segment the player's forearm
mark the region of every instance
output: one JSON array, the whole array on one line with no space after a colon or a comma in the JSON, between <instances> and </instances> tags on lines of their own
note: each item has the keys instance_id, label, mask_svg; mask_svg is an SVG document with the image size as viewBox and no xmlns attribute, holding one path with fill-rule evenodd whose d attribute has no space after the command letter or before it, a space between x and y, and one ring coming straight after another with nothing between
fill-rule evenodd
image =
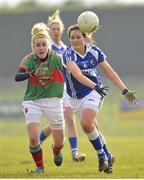
<instances>
[{"instance_id":1,"label":"player's forearm","mask_svg":"<svg viewBox=\"0 0 144 180\"><path fill-rule=\"evenodd\" d=\"M76 79L82 84L90 88L94 89L96 85L96 84L85 76L83 74L79 73L80 74L74 74L73 77L74 75Z\"/></svg>"},{"instance_id":2,"label":"player's forearm","mask_svg":"<svg viewBox=\"0 0 144 180\"><path fill-rule=\"evenodd\" d=\"M100 64L103 70L107 76L119 90L122 92L126 87L118 75L113 69L107 62L108 61L104 61L101 63Z\"/></svg>"},{"instance_id":3,"label":"player's forearm","mask_svg":"<svg viewBox=\"0 0 144 180\"><path fill-rule=\"evenodd\" d=\"M125 89L126 89L126 87L118 75L114 72L111 76L108 76L109 78L113 83L121 92Z\"/></svg>"},{"instance_id":4,"label":"player's forearm","mask_svg":"<svg viewBox=\"0 0 144 180\"><path fill-rule=\"evenodd\" d=\"M94 89L96 85L95 83L82 74L80 69L79 68L76 64L77 63L71 62L73 61L68 61L67 64L67 68L68 70L75 78L76 79L82 84L90 88Z\"/></svg>"},{"instance_id":5,"label":"player's forearm","mask_svg":"<svg viewBox=\"0 0 144 180\"><path fill-rule=\"evenodd\" d=\"M15 77L15 80L16 82L23 81L29 78L30 76L31 78L31 74L28 72L18 72Z\"/></svg>"}]
</instances>

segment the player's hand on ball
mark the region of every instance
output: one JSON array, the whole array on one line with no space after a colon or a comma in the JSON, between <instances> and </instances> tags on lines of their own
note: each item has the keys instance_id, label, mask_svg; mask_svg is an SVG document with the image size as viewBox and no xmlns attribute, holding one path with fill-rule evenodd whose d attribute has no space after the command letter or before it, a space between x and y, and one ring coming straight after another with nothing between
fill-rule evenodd
<instances>
[{"instance_id":1,"label":"player's hand on ball","mask_svg":"<svg viewBox=\"0 0 144 180\"><path fill-rule=\"evenodd\" d=\"M97 84L94 89L103 97L107 95L108 87L108 86L99 87Z\"/></svg>"},{"instance_id":2,"label":"player's hand on ball","mask_svg":"<svg viewBox=\"0 0 144 180\"><path fill-rule=\"evenodd\" d=\"M124 90L123 90L122 94L124 95L129 102L130 105L133 105L138 103L138 100L136 96L135 95L136 93L132 91L126 89Z\"/></svg>"}]
</instances>

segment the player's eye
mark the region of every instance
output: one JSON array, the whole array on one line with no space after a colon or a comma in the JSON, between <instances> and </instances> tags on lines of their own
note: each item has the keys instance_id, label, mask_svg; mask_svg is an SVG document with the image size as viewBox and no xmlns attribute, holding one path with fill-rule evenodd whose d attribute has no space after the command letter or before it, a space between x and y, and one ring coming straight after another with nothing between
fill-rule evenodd
<instances>
[{"instance_id":1,"label":"player's eye","mask_svg":"<svg viewBox=\"0 0 144 180\"><path fill-rule=\"evenodd\" d=\"M71 35L70 39L73 40L76 38L72 36Z\"/></svg>"},{"instance_id":2,"label":"player's eye","mask_svg":"<svg viewBox=\"0 0 144 180\"><path fill-rule=\"evenodd\" d=\"M48 43L44 42L42 44L43 47L47 46L47 44Z\"/></svg>"},{"instance_id":3,"label":"player's eye","mask_svg":"<svg viewBox=\"0 0 144 180\"><path fill-rule=\"evenodd\" d=\"M77 39L81 39L81 36L76 36Z\"/></svg>"},{"instance_id":4,"label":"player's eye","mask_svg":"<svg viewBox=\"0 0 144 180\"><path fill-rule=\"evenodd\" d=\"M36 47L40 47L42 45L40 43L36 43L35 45Z\"/></svg>"}]
</instances>

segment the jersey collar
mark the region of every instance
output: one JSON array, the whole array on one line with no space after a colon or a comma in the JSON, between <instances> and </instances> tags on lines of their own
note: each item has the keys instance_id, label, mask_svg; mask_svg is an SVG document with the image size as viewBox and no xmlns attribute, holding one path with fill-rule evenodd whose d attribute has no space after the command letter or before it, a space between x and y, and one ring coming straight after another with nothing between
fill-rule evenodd
<instances>
[{"instance_id":1,"label":"jersey collar","mask_svg":"<svg viewBox=\"0 0 144 180\"><path fill-rule=\"evenodd\" d=\"M80 57L84 58L88 53L89 52L90 52L89 46L86 44L85 43L86 51L84 55L79 54L72 46L71 46L74 52L80 56Z\"/></svg>"}]
</instances>

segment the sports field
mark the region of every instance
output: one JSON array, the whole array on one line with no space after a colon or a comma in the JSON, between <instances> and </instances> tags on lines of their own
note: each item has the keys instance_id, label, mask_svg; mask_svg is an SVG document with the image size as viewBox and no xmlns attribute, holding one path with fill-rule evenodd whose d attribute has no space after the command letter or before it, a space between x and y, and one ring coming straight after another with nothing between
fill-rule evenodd
<instances>
[{"instance_id":1,"label":"sports field","mask_svg":"<svg viewBox=\"0 0 144 180\"><path fill-rule=\"evenodd\" d=\"M86 158L85 162L80 163L76 163L71 160L70 147L69 147L67 135L66 134L66 138L65 145L63 149L63 162L62 166L58 167L55 166L53 161L52 148L51 150L52 140L50 136L43 145L44 155L45 169L45 173L42 175L35 175L27 172L26 169L34 169L35 167L28 149L28 139L26 130L25 125L24 118L12 120L1 119L0 122L0 178L57 178L55 179L64 178L68 179L73 178L87 179L94 178L132 178L144 178L144 122L144 118L140 116L130 118L124 115L119 112L119 104L121 96L120 93L110 90L110 93L105 100L102 111L100 112L98 120L102 131L106 138L108 146L111 151L116 158L116 161L114 165L112 174L106 174L98 172L98 161L97 156L91 145L88 141L86 136L82 131L78 121L77 123L79 135L79 150L86 154ZM6 98L11 99L22 99L22 92L12 92L8 97L6 92L2 92L6 95L0 97L2 99ZM46 123L46 119L42 119L42 128ZM142 94L139 90L137 94Z\"/></svg>"},{"instance_id":2,"label":"sports field","mask_svg":"<svg viewBox=\"0 0 144 180\"><path fill-rule=\"evenodd\" d=\"M26 131L24 126L24 122L12 121L9 123L5 122L1 123L0 136L0 155L1 153L0 162L0 178L83 178L81 179L88 178L144 178L144 168L143 164L144 152L144 136L108 136L106 137L108 145L110 149L116 157L116 161L114 165L113 172L112 174L99 173L97 168L98 164L97 158L96 154L87 139L85 135L80 135L79 140L79 149L87 155L85 162L81 163L76 163L72 161L69 149L68 139L66 137L66 142L63 151L63 163L61 167L56 167L53 162L53 159L51 147L52 142L51 137L43 144L44 153L45 169L45 173L42 175L34 175L26 172L26 169L31 169L35 168L34 164L32 161L30 153L28 151L28 140L26 135Z\"/></svg>"}]
</instances>

